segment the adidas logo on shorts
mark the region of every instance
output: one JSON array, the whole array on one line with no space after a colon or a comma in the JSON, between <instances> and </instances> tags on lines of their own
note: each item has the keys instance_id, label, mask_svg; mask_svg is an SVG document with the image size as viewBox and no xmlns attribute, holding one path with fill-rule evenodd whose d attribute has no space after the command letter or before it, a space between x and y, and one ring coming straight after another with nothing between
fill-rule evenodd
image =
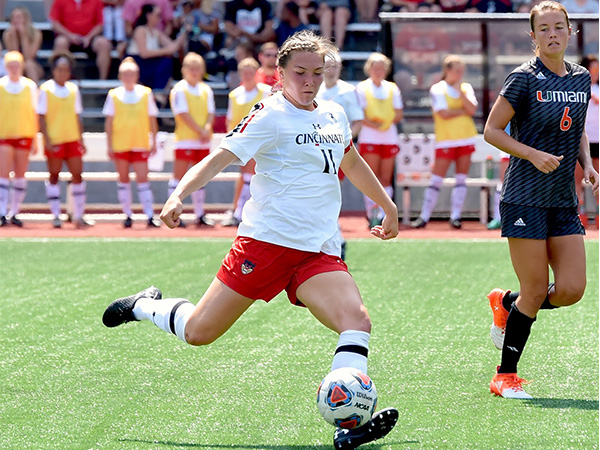
<instances>
[{"instance_id":1,"label":"adidas logo on shorts","mask_svg":"<svg viewBox=\"0 0 600 450\"><path fill-rule=\"evenodd\" d=\"M523 227L527 226L526 225L522 218L520 218L516 220L513 225L516 226Z\"/></svg>"}]
</instances>

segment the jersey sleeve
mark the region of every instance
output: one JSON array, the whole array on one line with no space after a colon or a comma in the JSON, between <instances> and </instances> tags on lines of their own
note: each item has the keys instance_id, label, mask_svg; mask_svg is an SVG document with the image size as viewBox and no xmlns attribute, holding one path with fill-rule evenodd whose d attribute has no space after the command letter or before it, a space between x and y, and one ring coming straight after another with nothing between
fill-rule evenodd
<instances>
[{"instance_id":1,"label":"jersey sleeve","mask_svg":"<svg viewBox=\"0 0 600 450\"><path fill-rule=\"evenodd\" d=\"M79 115L82 114L83 110L81 95L79 90L76 85L75 88L75 113Z\"/></svg>"},{"instance_id":2,"label":"jersey sleeve","mask_svg":"<svg viewBox=\"0 0 600 450\"><path fill-rule=\"evenodd\" d=\"M40 89L38 95L38 99L36 109L36 113L39 115L46 115L47 111L47 96L46 92L42 89Z\"/></svg>"},{"instance_id":3,"label":"jersey sleeve","mask_svg":"<svg viewBox=\"0 0 600 450\"><path fill-rule=\"evenodd\" d=\"M207 110L208 114L215 114L216 108L215 104L214 95L212 88L208 87L207 92Z\"/></svg>"},{"instance_id":4,"label":"jersey sleeve","mask_svg":"<svg viewBox=\"0 0 600 450\"><path fill-rule=\"evenodd\" d=\"M363 109L359 105L357 99L357 95L355 90L344 93L346 107L346 111L349 121L352 122L359 121L364 119L364 113Z\"/></svg>"},{"instance_id":5,"label":"jersey sleeve","mask_svg":"<svg viewBox=\"0 0 600 450\"><path fill-rule=\"evenodd\" d=\"M149 116L154 117L158 116L158 108L155 101L154 96L152 92L150 92L148 96L148 112Z\"/></svg>"},{"instance_id":6,"label":"jersey sleeve","mask_svg":"<svg viewBox=\"0 0 600 450\"><path fill-rule=\"evenodd\" d=\"M184 92L180 89L176 89L174 92L174 100L172 106L172 110L174 115L180 115L178 114L188 113L189 111L187 100Z\"/></svg>"},{"instance_id":7,"label":"jersey sleeve","mask_svg":"<svg viewBox=\"0 0 600 450\"><path fill-rule=\"evenodd\" d=\"M471 84L467 83L463 83L462 88L465 95L470 102L477 106L478 104L477 98L476 98L474 90Z\"/></svg>"},{"instance_id":8,"label":"jersey sleeve","mask_svg":"<svg viewBox=\"0 0 600 450\"><path fill-rule=\"evenodd\" d=\"M221 142L219 146L232 152L238 158L243 166L258 153L262 150L269 147L273 147L277 134L276 123L277 119L271 116L277 113L264 105L263 102L258 102L250 112Z\"/></svg>"},{"instance_id":9,"label":"jersey sleeve","mask_svg":"<svg viewBox=\"0 0 600 450\"><path fill-rule=\"evenodd\" d=\"M403 102L401 92L399 88L398 88L396 84L392 84L393 94L393 105L394 109L403 109Z\"/></svg>"},{"instance_id":10,"label":"jersey sleeve","mask_svg":"<svg viewBox=\"0 0 600 450\"><path fill-rule=\"evenodd\" d=\"M114 102L111 94L109 93L105 101L102 112L103 115L111 117L115 115L115 113Z\"/></svg>"},{"instance_id":11,"label":"jersey sleeve","mask_svg":"<svg viewBox=\"0 0 600 450\"><path fill-rule=\"evenodd\" d=\"M440 86L436 84L430 88L430 97L432 104L432 111L437 112L448 109L448 106L444 91L440 87Z\"/></svg>"},{"instance_id":12,"label":"jersey sleeve","mask_svg":"<svg viewBox=\"0 0 600 450\"><path fill-rule=\"evenodd\" d=\"M526 99L527 93L527 74L520 72L512 72L507 78L502 89L499 94L505 98L511 105L516 112Z\"/></svg>"}]
</instances>

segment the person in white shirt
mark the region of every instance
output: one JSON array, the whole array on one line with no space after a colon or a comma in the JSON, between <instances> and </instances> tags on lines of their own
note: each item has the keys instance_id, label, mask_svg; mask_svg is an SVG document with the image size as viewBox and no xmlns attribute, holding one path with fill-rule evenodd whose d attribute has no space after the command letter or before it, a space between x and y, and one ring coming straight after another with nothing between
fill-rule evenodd
<instances>
[{"instance_id":1,"label":"person in white shirt","mask_svg":"<svg viewBox=\"0 0 600 450\"><path fill-rule=\"evenodd\" d=\"M403 104L400 91L396 84L385 79L391 71L391 60L381 53L371 53L364 66L364 71L368 78L357 85L356 90L360 107L364 110L364 118L358 137L360 154L371 168L389 196L393 197L393 174L396 156L399 152L397 124L403 119ZM384 213L383 209L375 200L364 195L366 214L370 226L381 223Z\"/></svg>"},{"instance_id":2,"label":"person in white shirt","mask_svg":"<svg viewBox=\"0 0 600 450\"><path fill-rule=\"evenodd\" d=\"M256 104L248 116L225 137L217 149L188 172L163 207L161 218L170 229L178 226L184 198L203 186L230 164L243 164L253 157L256 161L256 173L251 182L251 198L246 204L237 236L216 277L197 305L183 299L163 299L159 289L151 287L137 294L113 301L104 312L103 323L110 328L131 321L150 319L161 329L192 345L208 345L223 335L257 299L268 301L285 289L292 304L306 307L320 322L340 335L331 368L352 367L366 373L371 322L354 280L339 255L339 236L337 224L341 201L337 172L341 168L352 183L384 207L386 214L381 225L372 228L371 234L381 239L393 239L398 233L397 208L353 145L348 121L341 107L332 102L314 100L323 78L324 62L332 46L330 41L309 31L302 31L287 39L279 50L278 65L284 90ZM336 430L334 441L336 449L349 449L381 437L392 429L399 417L396 408L377 411L371 419L373 426L366 425L352 430Z\"/></svg>"},{"instance_id":3,"label":"person in white shirt","mask_svg":"<svg viewBox=\"0 0 600 450\"><path fill-rule=\"evenodd\" d=\"M147 227L157 228L161 225L153 216L153 194L148 178L148 157L156 152L156 137L158 129L157 117L158 111L151 89L138 84L139 76L139 67L133 58L127 57L121 63L119 69L119 79L123 85L109 91L103 109L103 113L106 118L105 129L109 158L114 161L118 174L118 197L126 218L123 223L124 228L131 228L133 223L132 218L132 195L129 174L130 166L136 174L136 180L138 195L144 213L147 217Z\"/></svg>"},{"instance_id":4,"label":"person in white shirt","mask_svg":"<svg viewBox=\"0 0 600 450\"><path fill-rule=\"evenodd\" d=\"M190 51L184 58L182 69L183 79L174 86L170 94L170 101L176 124L174 133L175 141L173 176L168 184L168 192L171 196L179 181L190 167L208 156L213 132L213 124L215 112L215 105L213 91L207 84L202 81L205 74L205 60L199 55ZM214 222L206 217L204 208L205 196L205 191L203 187L191 194L196 218L195 222L197 226L214 226ZM185 227L184 223L180 220L180 227Z\"/></svg>"},{"instance_id":5,"label":"person in white shirt","mask_svg":"<svg viewBox=\"0 0 600 450\"><path fill-rule=\"evenodd\" d=\"M86 197L86 184L82 178L83 164L83 156L86 152L82 136L83 126L80 116L82 112L82 102L78 87L70 81L73 64L73 57L68 53L54 53L49 61L52 72L52 78L41 85L38 94L37 113L39 117L40 130L44 138L44 148L48 166L49 178L45 185L46 194L53 217L53 228L62 228L60 216L61 209L60 202L59 172L65 162L71 174L71 182L69 186L73 200L73 222L77 228L86 228L94 224L83 217Z\"/></svg>"}]
</instances>

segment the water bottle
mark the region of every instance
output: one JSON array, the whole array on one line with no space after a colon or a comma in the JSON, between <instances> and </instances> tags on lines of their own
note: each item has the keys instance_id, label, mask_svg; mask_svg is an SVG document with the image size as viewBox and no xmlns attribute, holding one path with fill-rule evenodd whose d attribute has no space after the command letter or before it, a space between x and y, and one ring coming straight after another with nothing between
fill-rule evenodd
<instances>
[{"instance_id":1,"label":"water bottle","mask_svg":"<svg viewBox=\"0 0 600 450\"><path fill-rule=\"evenodd\" d=\"M486 159L485 165L486 173L486 178L489 179L495 179L494 175L495 170L493 158L490 154Z\"/></svg>"}]
</instances>

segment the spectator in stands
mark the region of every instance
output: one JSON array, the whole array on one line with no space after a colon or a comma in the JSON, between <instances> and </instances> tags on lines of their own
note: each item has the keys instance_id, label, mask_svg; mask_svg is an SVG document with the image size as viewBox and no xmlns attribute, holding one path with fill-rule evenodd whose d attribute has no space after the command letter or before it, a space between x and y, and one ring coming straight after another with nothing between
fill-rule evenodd
<instances>
[{"instance_id":1,"label":"spectator in stands","mask_svg":"<svg viewBox=\"0 0 600 450\"><path fill-rule=\"evenodd\" d=\"M454 161L456 165L455 185L452 192L450 226L456 229L461 229L461 215L467 192L466 180L468 175L471 163L471 156L475 149L475 139L477 131L473 118L478 104L472 86L468 83L462 81L465 69L465 64L459 56L449 55L444 60L442 66L442 80L432 86L430 90L436 139L436 151L430 186L425 191L420 217L413 221L412 226L416 228L422 228L426 226L434 210L443 181L450 165Z\"/></svg>"},{"instance_id":2,"label":"spectator in stands","mask_svg":"<svg viewBox=\"0 0 600 450\"><path fill-rule=\"evenodd\" d=\"M123 17L125 24L126 32L127 36L132 36L135 22L142 13L142 7L147 4L151 4L157 6L160 12L160 19L156 26L160 31L164 32L167 36L171 36L173 32L172 24L173 18L173 9L170 0L125 0L123 8Z\"/></svg>"},{"instance_id":3,"label":"spectator in stands","mask_svg":"<svg viewBox=\"0 0 600 450\"><path fill-rule=\"evenodd\" d=\"M260 63L260 67L256 73L256 79L257 83L262 83L271 86L273 86L280 81L280 77L276 62L277 62L278 46L273 42L268 42L261 45L258 57Z\"/></svg>"},{"instance_id":4,"label":"spectator in stands","mask_svg":"<svg viewBox=\"0 0 600 450\"><path fill-rule=\"evenodd\" d=\"M166 34L157 27L160 20L160 8L152 4L144 4L140 15L134 25L133 36L127 49L127 54L133 57L140 70L139 82L152 89L165 89L171 79L173 70L173 55L182 49L186 37L185 33L180 33L175 40L170 39Z\"/></svg>"},{"instance_id":5,"label":"spectator in stands","mask_svg":"<svg viewBox=\"0 0 600 450\"><path fill-rule=\"evenodd\" d=\"M29 161L29 155L37 153L37 146L35 140L38 129L37 116L35 110L37 98L37 86L33 81L23 76L24 64L24 58L20 52L10 51L4 55L4 63L8 75L0 79L0 226L6 226L9 222L19 227L23 226L22 221L17 218L22 203L26 195L27 183L25 176ZM11 171L13 171L11 208L9 215L8 210Z\"/></svg>"},{"instance_id":6,"label":"spectator in stands","mask_svg":"<svg viewBox=\"0 0 600 450\"><path fill-rule=\"evenodd\" d=\"M315 25L319 24L319 18L317 17L318 3L314 0L294 0L299 6L299 16L301 21L306 25L312 24Z\"/></svg>"},{"instance_id":7,"label":"spectator in stands","mask_svg":"<svg viewBox=\"0 0 600 450\"><path fill-rule=\"evenodd\" d=\"M147 227L159 227L160 223L154 218L153 203L153 195L148 178L148 157L156 152L156 137L158 130L157 116L158 112L151 89L137 83L140 75L139 67L133 58L127 56L121 63L119 69L119 79L123 85L109 91L103 109L103 113L106 117L105 125L108 153L110 159L114 161L118 176L118 197L126 217L122 225L126 228L132 228L132 195L129 174L130 166L136 174L138 197L147 218Z\"/></svg>"},{"instance_id":8,"label":"spectator in stands","mask_svg":"<svg viewBox=\"0 0 600 450\"><path fill-rule=\"evenodd\" d=\"M227 123L227 132L233 130L250 111L254 105L269 95L271 91L271 87L266 84L257 82L257 73L259 69L259 63L253 58L249 57L242 60L238 65L238 72L240 76L241 85L231 91L228 96ZM241 177L236 182L234 190L234 197L233 202L234 210L231 217L225 220L223 225L228 226L238 226L242 219L242 211L246 202L250 197L250 181L255 172L255 162L252 158L249 162L240 168Z\"/></svg>"},{"instance_id":9,"label":"spectator in stands","mask_svg":"<svg viewBox=\"0 0 600 450\"><path fill-rule=\"evenodd\" d=\"M7 74L5 66L3 57L1 58L0 59L0 78L6 75ZM3 55L3 49L2 44L0 39L0 55Z\"/></svg>"},{"instance_id":10,"label":"spectator in stands","mask_svg":"<svg viewBox=\"0 0 600 450\"><path fill-rule=\"evenodd\" d=\"M437 0L437 4L439 5L441 12L451 12L455 13L460 12L465 12L469 6L470 0Z\"/></svg>"},{"instance_id":11,"label":"spectator in stands","mask_svg":"<svg viewBox=\"0 0 600 450\"><path fill-rule=\"evenodd\" d=\"M364 112L364 117L358 137L359 143L359 152L375 174L389 196L393 199L393 174L395 163L395 156L399 152L397 124L403 119L403 105L401 93L396 84L386 81L386 77L390 74L392 66L391 60L381 53L371 53L364 66L364 71L368 78L357 85L356 90L359 104ZM370 198L364 195L366 212L370 227L381 225L384 215L382 206L374 203Z\"/></svg>"},{"instance_id":12,"label":"spectator in stands","mask_svg":"<svg viewBox=\"0 0 600 450\"><path fill-rule=\"evenodd\" d=\"M585 131L588 137L590 154L594 168L598 173L599 167L599 105L600 101L599 97L600 93L599 80L599 64L598 57L594 55L587 55L582 59L580 64L590 72L591 80L591 97L588 108L585 126ZM583 223L587 228L588 219L584 201L585 200L582 182L584 178L584 172L580 165L576 163L575 172L575 177L576 181L575 186L579 203L580 217ZM598 215L596 210L595 228L598 228Z\"/></svg>"},{"instance_id":13,"label":"spectator in stands","mask_svg":"<svg viewBox=\"0 0 600 450\"><path fill-rule=\"evenodd\" d=\"M116 44L116 48L121 58L127 44L127 37L125 29L125 22L123 18L123 10L124 0L103 0L103 17L104 23L103 34L106 39Z\"/></svg>"},{"instance_id":14,"label":"spectator in stands","mask_svg":"<svg viewBox=\"0 0 600 450\"><path fill-rule=\"evenodd\" d=\"M226 79L229 89L233 89L240 85L241 82L239 74L237 71L238 66L241 61L247 58L253 58L254 56L253 50L254 46L250 41L243 39L236 46L234 50L234 57L226 60L226 66L227 72Z\"/></svg>"},{"instance_id":15,"label":"spectator in stands","mask_svg":"<svg viewBox=\"0 0 600 450\"><path fill-rule=\"evenodd\" d=\"M183 79L174 86L170 94L170 103L176 122L174 134L175 145L173 175L168 184L168 192L169 196L174 192L180 180L189 168L198 163L209 155L213 131L212 127L215 113L215 105L213 91L203 80L206 69L204 59L196 53L188 53L183 60L182 71ZM213 226L214 222L206 217L204 207L206 189L202 188L191 194L197 226ZM180 227L185 227L184 223L180 222Z\"/></svg>"},{"instance_id":16,"label":"spectator in stands","mask_svg":"<svg viewBox=\"0 0 600 450\"><path fill-rule=\"evenodd\" d=\"M599 14L599 4L598 0L562 0L560 1L567 10L569 14L580 14L584 13Z\"/></svg>"},{"instance_id":17,"label":"spectator in stands","mask_svg":"<svg viewBox=\"0 0 600 450\"><path fill-rule=\"evenodd\" d=\"M255 46L271 41L275 41L275 34L273 26L273 18L271 5L268 0L232 0L226 4L224 20L226 36L226 46L233 49L241 40L246 39Z\"/></svg>"},{"instance_id":18,"label":"spectator in stands","mask_svg":"<svg viewBox=\"0 0 600 450\"><path fill-rule=\"evenodd\" d=\"M319 19L319 23L321 35L329 39L335 37L334 41L339 50L343 50L346 32L346 28L351 18L350 0L318 0L318 5L317 15Z\"/></svg>"},{"instance_id":19,"label":"spectator in stands","mask_svg":"<svg viewBox=\"0 0 600 450\"><path fill-rule=\"evenodd\" d=\"M508 13L513 12L513 5L512 0L470 0L467 11L472 12L479 13L477 12L486 13Z\"/></svg>"},{"instance_id":20,"label":"spectator in stands","mask_svg":"<svg viewBox=\"0 0 600 450\"><path fill-rule=\"evenodd\" d=\"M175 12L174 17L174 28L183 30L187 35L184 52L194 52L203 56L207 53L213 50L215 37L219 32L219 24L220 16L218 12L214 9L212 0L200 0L202 7L194 9L194 3L190 0L183 0Z\"/></svg>"},{"instance_id":21,"label":"spectator in stands","mask_svg":"<svg viewBox=\"0 0 600 450\"><path fill-rule=\"evenodd\" d=\"M2 36L2 40L7 51L18 51L23 55L25 63L24 74L37 83L43 75L43 70L37 59L37 53L40 49L42 44L42 32L33 28L30 12L25 8L14 8L10 15L10 25L4 32Z\"/></svg>"},{"instance_id":22,"label":"spectator in stands","mask_svg":"<svg viewBox=\"0 0 600 450\"><path fill-rule=\"evenodd\" d=\"M103 35L103 7L102 0L54 0L50 14L50 20L56 35L54 43L54 52L84 51L91 56L95 56L100 79L107 79L110 71L112 45Z\"/></svg>"},{"instance_id":23,"label":"spectator in stands","mask_svg":"<svg viewBox=\"0 0 600 450\"><path fill-rule=\"evenodd\" d=\"M377 14L379 9L379 0L355 0L356 12L358 16L356 20L358 22L365 23L369 23L378 22Z\"/></svg>"},{"instance_id":24,"label":"spectator in stands","mask_svg":"<svg viewBox=\"0 0 600 450\"><path fill-rule=\"evenodd\" d=\"M45 186L46 194L53 217L53 228L62 228L60 216L61 211L60 200L61 193L59 181L59 173L65 162L72 177L69 185L74 203L73 217L76 228L86 228L93 224L83 218L86 196L86 185L82 178L83 165L82 158L86 151L82 136L83 128L81 119L82 105L80 94L77 86L70 81L73 64L72 55L56 53L49 60L53 79L47 81L40 86L37 107L37 113L39 117L39 127L44 139L44 146L49 176Z\"/></svg>"},{"instance_id":25,"label":"spectator in stands","mask_svg":"<svg viewBox=\"0 0 600 450\"><path fill-rule=\"evenodd\" d=\"M435 0L387 0L381 7L381 12L418 12L441 11L441 9Z\"/></svg>"},{"instance_id":26,"label":"spectator in stands","mask_svg":"<svg viewBox=\"0 0 600 450\"><path fill-rule=\"evenodd\" d=\"M280 17L280 23L276 29L276 40L278 46L282 45L284 41L295 33L308 28L307 25L302 22L299 16L299 7L297 3L293 1L288 1L282 6Z\"/></svg>"}]
</instances>

